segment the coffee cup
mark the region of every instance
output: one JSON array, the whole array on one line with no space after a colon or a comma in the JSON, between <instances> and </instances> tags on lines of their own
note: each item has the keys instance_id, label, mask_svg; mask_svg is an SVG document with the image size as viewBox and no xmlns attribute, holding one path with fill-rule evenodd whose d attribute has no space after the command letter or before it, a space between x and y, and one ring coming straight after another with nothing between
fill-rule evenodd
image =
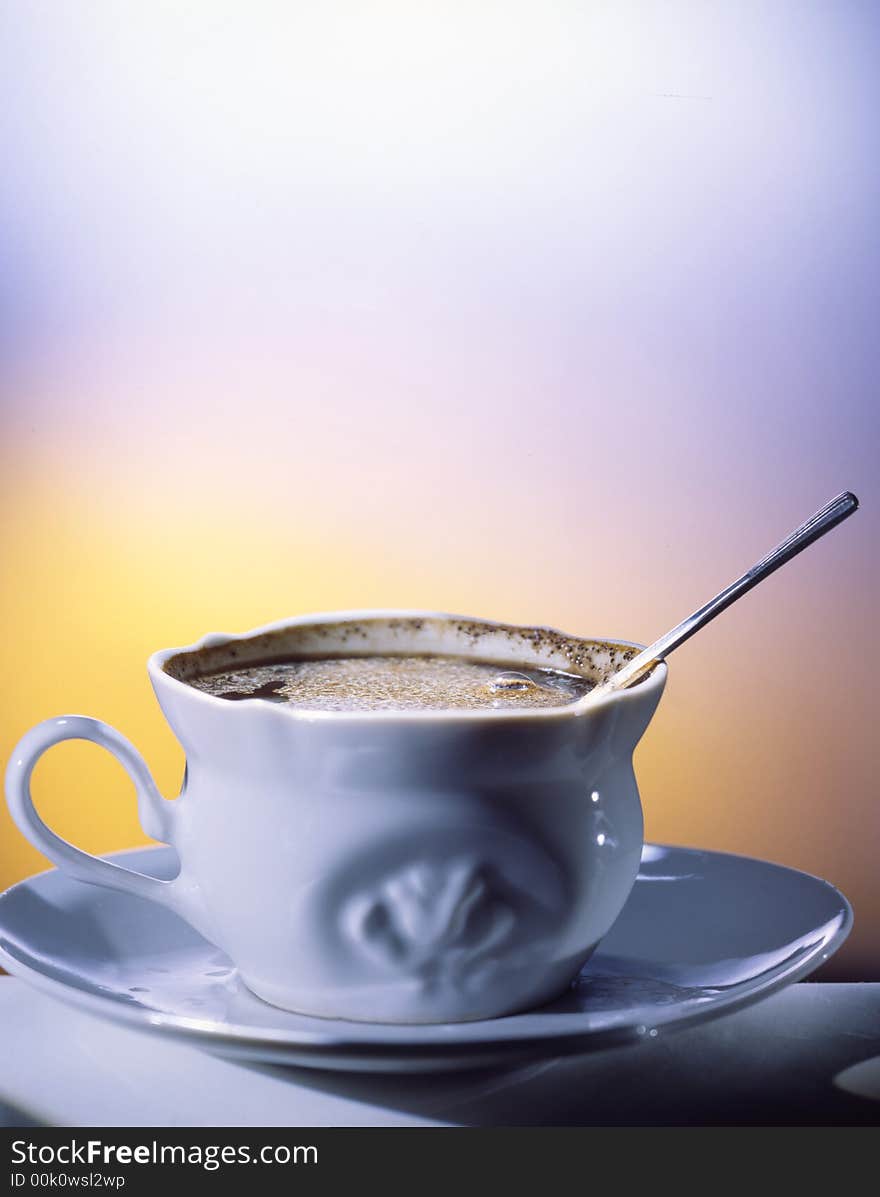
<instances>
[{"instance_id":1,"label":"coffee cup","mask_svg":"<svg viewBox=\"0 0 880 1197\"><path fill-rule=\"evenodd\" d=\"M75 714L48 720L27 732L12 753L6 779L8 804L18 828L48 858L73 877L168 906L230 957L246 987L272 1005L314 1016L389 1023L457 1022L501 1016L548 1002L567 988L618 916L635 881L643 842L643 819L631 756L661 697L667 674L662 664L631 688L561 705L527 709L302 710L256 697L232 703L188 684L198 671L229 669L238 662L364 654L441 654L574 673L599 683L640 648L628 642L577 638L557 631L420 611L366 611L311 615L275 623L241 635L212 634L187 647L158 651L147 664L158 701L187 758L182 792L172 801L161 796L142 757L126 738L104 722ZM158 880L79 850L52 831L34 810L29 783L35 764L49 746L73 738L105 746L126 767L136 787L140 820L146 834L177 849L181 869L173 881Z\"/></svg>"}]
</instances>

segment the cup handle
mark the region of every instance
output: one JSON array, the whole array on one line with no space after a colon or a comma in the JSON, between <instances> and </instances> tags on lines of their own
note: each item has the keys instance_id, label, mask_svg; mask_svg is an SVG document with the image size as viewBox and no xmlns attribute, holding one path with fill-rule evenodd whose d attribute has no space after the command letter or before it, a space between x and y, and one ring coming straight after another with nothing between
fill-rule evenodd
<instances>
[{"instance_id":1,"label":"cup handle","mask_svg":"<svg viewBox=\"0 0 880 1197\"><path fill-rule=\"evenodd\" d=\"M174 804L160 794L142 757L130 742L110 725L90 717L69 715L44 721L27 732L15 747L6 772L6 796L13 819L23 835L61 869L78 880L96 884L157 901L187 918L191 917L190 902L175 880L163 881L96 857L72 845L49 828L36 811L30 791L30 779L37 761L50 747L67 740L87 740L104 747L121 762L134 782L137 795L139 819L146 834L165 843L173 843Z\"/></svg>"}]
</instances>

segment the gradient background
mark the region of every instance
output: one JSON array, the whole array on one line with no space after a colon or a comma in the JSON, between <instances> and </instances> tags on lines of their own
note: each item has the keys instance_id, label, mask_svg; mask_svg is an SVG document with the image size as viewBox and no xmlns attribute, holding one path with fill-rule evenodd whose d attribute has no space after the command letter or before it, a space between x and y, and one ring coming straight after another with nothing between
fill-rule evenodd
<instances>
[{"instance_id":1,"label":"gradient background","mask_svg":"<svg viewBox=\"0 0 880 1197\"><path fill-rule=\"evenodd\" d=\"M703 3L217 3L8 0L0 8L0 334L2 405L2 757L31 723L62 712L87 712L113 722L142 749L165 793L176 794L184 760L150 693L143 662L153 649L313 610L377 606L424 607L646 641L678 622L838 490L855 489L864 510L673 656L667 693L636 757L650 838L758 855L819 874L841 886L856 906L856 930L824 976L880 978L877 766L878 420L877 416L880 6L864 0ZM91 745L59 746L34 775L39 808L60 832L94 852L144 842L121 768ZM0 816L0 886L45 867L3 810Z\"/></svg>"}]
</instances>

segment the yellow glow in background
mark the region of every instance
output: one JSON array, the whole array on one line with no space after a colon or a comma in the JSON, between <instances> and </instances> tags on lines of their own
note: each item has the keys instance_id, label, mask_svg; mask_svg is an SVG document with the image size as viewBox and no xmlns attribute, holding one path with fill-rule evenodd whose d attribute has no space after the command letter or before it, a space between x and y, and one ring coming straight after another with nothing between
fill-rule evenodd
<instances>
[{"instance_id":1,"label":"yellow glow in background","mask_svg":"<svg viewBox=\"0 0 880 1197\"><path fill-rule=\"evenodd\" d=\"M64 712L89 713L117 725L143 752L165 794L177 793L184 760L153 699L143 664L152 650L310 610L415 606L649 641L715 592L838 490L855 489L864 510L674 655L665 699L636 756L649 838L765 856L835 881L856 905L856 931L825 975L880 977L880 898L876 882L878 609L876 348L878 164L872 146L880 17L866 4L251 4L10 6L0 19L4 181L0 286L3 683L0 722L3 759L31 723ZM35 773L38 806L57 831L93 852L144 842L122 770L95 747L63 744ZM0 887L46 866L0 813Z\"/></svg>"}]
</instances>

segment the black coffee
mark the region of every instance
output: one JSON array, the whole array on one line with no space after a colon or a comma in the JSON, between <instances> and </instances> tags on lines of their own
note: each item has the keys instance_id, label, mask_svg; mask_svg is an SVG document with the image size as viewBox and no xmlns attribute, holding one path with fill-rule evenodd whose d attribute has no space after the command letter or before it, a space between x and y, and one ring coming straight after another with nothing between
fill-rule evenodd
<instances>
[{"instance_id":1,"label":"black coffee","mask_svg":"<svg viewBox=\"0 0 880 1197\"><path fill-rule=\"evenodd\" d=\"M516 709L562 706L576 701L593 688L593 683L582 677L555 670L505 664L454 656L430 655L409 656L373 655L290 660L242 667L188 679L190 685L206 693L228 700L261 698L309 710L345 711L441 709Z\"/></svg>"}]
</instances>

